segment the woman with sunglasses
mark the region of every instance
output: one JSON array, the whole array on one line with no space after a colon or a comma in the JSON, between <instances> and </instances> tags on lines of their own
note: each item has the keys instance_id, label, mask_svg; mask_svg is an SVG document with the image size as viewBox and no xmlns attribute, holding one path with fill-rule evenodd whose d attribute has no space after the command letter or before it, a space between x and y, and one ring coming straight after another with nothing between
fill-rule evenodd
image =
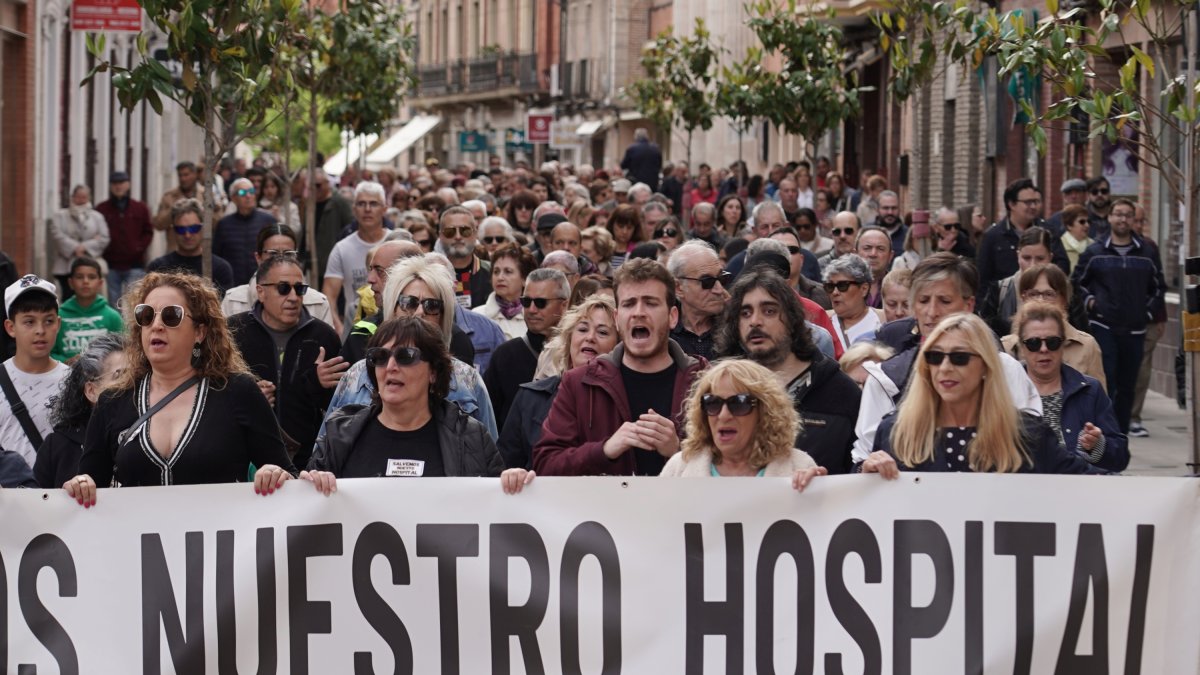
<instances>
[{"instance_id":1,"label":"woman with sunglasses","mask_svg":"<svg viewBox=\"0 0 1200 675\"><path fill-rule=\"evenodd\" d=\"M506 207L506 220L514 229L531 237L534 227L533 218L534 210L539 206L539 200L533 192L528 190L521 190L510 198Z\"/></svg>"},{"instance_id":2,"label":"woman with sunglasses","mask_svg":"<svg viewBox=\"0 0 1200 675\"><path fill-rule=\"evenodd\" d=\"M228 323L238 349L273 407L295 465L304 466L314 443L321 418L339 378L338 362L332 360L341 350L341 342L332 327L311 317L303 308L302 299L314 291L303 282L302 270L295 257L273 256L263 260L255 275L257 300L252 310L228 317Z\"/></svg>"},{"instance_id":3,"label":"woman with sunglasses","mask_svg":"<svg viewBox=\"0 0 1200 675\"><path fill-rule=\"evenodd\" d=\"M872 281L872 272L866 261L856 254L847 254L831 261L824 270L824 289L829 296L832 309L827 311L837 338L846 349L857 342L874 340L876 332L885 323L882 310L870 307L866 302Z\"/></svg>"},{"instance_id":4,"label":"woman with sunglasses","mask_svg":"<svg viewBox=\"0 0 1200 675\"><path fill-rule=\"evenodd\" d=\"M1037 264L1019 273L1017 284L1017 291L1022 303L1043 302L1057 306L1068 317L1072 296L1072 287L1063 271L1054 264ZM1064 342L1061 354L1064 363L1084 375L1096 379L1102 387L1107 386L1100 347L1093 336L1077 329L1068 322L1064 328ZM1019 351L1020 338L1015 332L1002 337L1002 344L1006 352L1019 359L1021 355Z\"/></svg>"},{"instance_id":5,"label":"woman with sunglasses","mask_svg":"<svg viewBox=\"0 0 1200 675\"><path fill-rule=\"evenodd\" d=\"M733 359L719 362L704 373L695 384L684 407L686 435L681 442L681 451L669 459L660 475L670 477L788 477L797 491L802 491L815 476L827 475L827 470L817 465L808 454L793 447L800 428L799 416L783 386L767 368L747 359Z\"/></svg>"},{"instance_id":6,"label":"woman with sunglasses","mask_svg":"<svg viewBox=\"0 0 1200 675\"><path fill-rule=\"evenodd\" d=\"M326 434L320 439L302 479L311 480L324 495L336 490L336 479L375 477L500 477L505 492L519 492L535 475L523 468L505 470L494 443L484 426L446 399L452 376L452 360L438 329L427 322L412 316L386 320L371 339L367 352L368 375L374 391L369 405L344 406L329 418Z\"/></svg>"},{"instance_id":7,"label":"woman with sunglasses","mask_svg":"<svg viewBox=\"0 0 1200 675\"><path fill-rule=\"evenodd\" d=\"M653 233L653 239L663 244L666 248L668 252L673 251L686 240L686 236L678 220L673 216L669 216L660 223L658 227Z\"/></svg>"},{"instance_id":8,"label":"woman with sunglasses","mask_svg":"<svg viewBox=\"0 0 1200 675\"><path fill-rule=\"evenodd\" d=\"M413 241L419 245L423 251L427 253L433 251L436 241L436 237L425 216L420 211L410 211L405 213L402 217L405 226L412 235ZM420 219L416 218L420 215Z\"/></svg>"},{"instance_id":9,"label":"woman with sunglasses","mask_svg":"<svg viewBox=\"0 0 1200 675\"><path fill-rule=\"evenodd\" d=\"M535 380L521 385L513 400L498 442L500 452L507 466L531 468L532 449L541 436L542 424L549 412L561 380L561 373L576 367L586 365L599 356L610 353L620 341L615 321L615 301L611 295L594 294L566 312L555 329L555 335L543 350L543 357L550 355L551 362L546 369L554 375L538 377L535 373Z\"/></svg>"},{"instance_id":10,"label":"woman with sunglasses","mask_svg":"<svg viewBox=\"0 0 1200 675\"><path fill-rule=\"evenodd\" d=\"M288 257L299 262L298 238L294 230L287 225L273 224L263 228L259 231L254 258L259 267L268 259L275 256ZM257 285L257 274L246 284L229 289L222 300L221 308L226 318L244 312L250 311L258 300ZM315 319L332 326L332 315L328 298L317 289L311 287L301 298L304 309Z\"/></svg>"},{"instance_id":11,"label":"woman with sunglasses","mask_svg":"<svg viewBox=\"0 0 1200 675\"><path fill-rule=\"evenodd\" d=\"M490 216L483 219L479 226L477 234L477 241L487 251L490 261L495 252L504 246L517 243L512 228L506 220L497 216Z\"/></svg>"},{"instance_id":12,"label":"woman with sunglasses","mask_svg":"<svg viewBox=\"0 0 1200 675\"><path fill-rule=\"evenodd\" d=\"M523 310L520 300L526 277L537 267L530 251L510 242L492 253L491 268L492 292L485 303L470 310L483 315L497 323L504 334L506 340L522 337L526 332Z\"/></svg>"},{"instance_id":13,"label":"woman with sunglasses","mask_svg":"<svg viewBox=\"0 0 1200 675\"><path fill-rule=\"evenodd\" d=\"M863 473L878 473L888 480L899 477L899 471L964 472L1102 473L1076 453L1067 451L1041 417L1017 409L1009 392L994 338L986 323L974 314L958 313L944 317L926 337L918 353L906 393L896 413L884 417L876 432L873 450L860 467Z\"/></svg>"},{"instance_id":14,"label":"woman with sunglasses","mask_svg":"<svg viewBox=\"0 0 1200 675\"><path fill-rule=\"evenodd\" d=\"M1089 235L1090 223L1087 209L1084 205L1070 204L1063 208L1061 218L1064 231L1060 239L1069 261L1069 272L1073 273L1078 262L1080 256L1094 241Z\"/></svg>"},{"instance_id":15,"label":"woman with sunglasses","mask_svg":"<svg viewBox=\"0 0 1200 675\"><path fill-rule=\"evenodd\" d=\"M1120 430L1107 393L1099 381L1083 374L1063 362L1066 324L1065 314L1058 306L1043 302L1030 302L1022 306L1013 323L1020 342L1020 355L1029 376L1041 397L1044 421L1053 429L1059 440L1067 449L1075 451L1092 464L1111 472L1120 472L1126 468L1130 458L1127 438Z\"/></svg>"},{"instance_id":16,"label":"woman with sunglasses","mask_svg":"<svg viewBox=\"0 0 1200 675\"><path fill-rule=\"evenodd\" d=\"M395 263L389 271L382 295L382 320L387 321L399 316L412 316L423 320L438 329L449 351L454 332L455 300L454 284L449 267L432 260L436 253L422 257L405 258ZM451 376L447 398L469 415L482 423L494 440L498 435L494 410L481 374L470 363L451 357ZM364 358L356 362L345 372L333 394L318 439L325 434L325 426L334 412L341 407L353 404L367 405L375 390L368 376L368 366Z\"/></svg>"},{"instance_id":17,"label":"woman with sunglasses","mask_svg":"<svg viewBox=\"0 0 1200 675\"><path fill-rule=\"evenodd\" d=\"M215 292L208 281L194 275L150 273L126 294L123 305L130 311L126 369L114 385L100 396L86 433L77 476L62 485L69 495L88 508L96 503L97 487L108 487L118 480L122 487L244 482L252 465L257 468L253 478L255 493L267 495L282 487L295 473L270 407L233 342Z\"/></svg>"}]
</instances>

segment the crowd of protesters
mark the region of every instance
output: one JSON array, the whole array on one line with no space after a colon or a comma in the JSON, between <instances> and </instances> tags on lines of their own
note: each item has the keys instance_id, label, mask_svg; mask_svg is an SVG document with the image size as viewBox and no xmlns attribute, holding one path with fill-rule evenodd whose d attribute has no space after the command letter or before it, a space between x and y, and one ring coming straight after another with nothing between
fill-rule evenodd
<instances>
[{"instance_id":1,"label":"crowd of protesters","mask_svg":"<svg viewBox=\"0 0 1200 675\"><path fill-rule=\"evenodd\" d=\"M900 198L883 176L863 176L858 191L824 158L774 166L766 176L749 176L739 162L722 169L663 163L656 147L640 132L619 170L557 164L421 167L286 177L264 166L219 166L220 195L206 197L199 167L178 165L179 186L163 196L155 212L130 196L128 174L113 173L110 198L93 209L82 187L54 225L56 282L30 275L10 280L4 296L8 357L0 371L0 486L62 487L86 507L104 487L243 482L268 495L299 477L329 496L343 478L493 476L512 494L542 475L776 476L800 490L820 475L861 472L893 478L903 471L1118 473L1130 462L1127 435L1148 435L1139 418L1147 359L1165 319L1159 250L1139 227L1137 205L1111 197L1105 180L1065 182L1066 209L1043 219L1041 189L1028 179L1015 180L1004 193L1004 215L989 227L975 206L900 213ZM200 276L205 199L224 210L212 233L212 263ZM168 253L146 259L155 230L167 233ZM310 205L316 209L312 228L301 222Z\"/></svg>"}]
</instances>

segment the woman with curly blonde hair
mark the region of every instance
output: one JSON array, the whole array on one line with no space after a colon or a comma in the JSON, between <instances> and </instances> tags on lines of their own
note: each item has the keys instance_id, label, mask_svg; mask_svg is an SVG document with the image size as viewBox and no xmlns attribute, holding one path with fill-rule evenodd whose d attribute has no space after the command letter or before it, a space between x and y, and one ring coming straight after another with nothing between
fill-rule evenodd
<instances>
[{"instance_id":1,"label":"woman with curly blonde hair","mask_svg":"<svg viewBox=\"0 0 1200 675\"><path fill-rule=\"evenodd\" d=\"M123 298L129 334L126 346L127 366L121 378L100 397L87 430L78 474L63 486L82 506L95 505L97 487L116 483L127 486L224 483L245 481L251 465L258 467L253 480L257 494L273 493L295 474L269 403L247 368L229 332L216 291L208 281L189 274L151 273L131 288Z\"/></svg>"},{"instance_id":2,"label":"woman with curly blonde hair","mask_svg":"<svg viewBox=\"0 0 1200 675\"><path fill-rule=\"evenodd\" d=\"M800 428L800 420L786 391L770 370L750 360L734 359L721 361L704 373L693 386L684 407L686 437L681 443L681 450L669 460L660 475L684 477L790 477L795 490L803 490L814 476L826 475L828 470L817 465L808 454L793 447Z\"/></svg>"}]
</instances>

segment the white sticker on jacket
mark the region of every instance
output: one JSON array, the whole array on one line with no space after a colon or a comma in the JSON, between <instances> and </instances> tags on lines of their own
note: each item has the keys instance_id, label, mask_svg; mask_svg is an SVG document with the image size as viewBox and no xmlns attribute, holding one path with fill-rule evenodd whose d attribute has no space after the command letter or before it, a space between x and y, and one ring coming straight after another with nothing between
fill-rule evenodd
<instances>
[{"instance_id":1,"label":"white sticker on jacket","mask_svg":"<svg viewBox=\"0 0 1200 675\"><path fill-rule=\"evenodd\" d=\"M387 469L386 476L391 477L420 477L424 475L425 462L420 460L402 459L389 459Z\"/></svg>"}]
</instances>

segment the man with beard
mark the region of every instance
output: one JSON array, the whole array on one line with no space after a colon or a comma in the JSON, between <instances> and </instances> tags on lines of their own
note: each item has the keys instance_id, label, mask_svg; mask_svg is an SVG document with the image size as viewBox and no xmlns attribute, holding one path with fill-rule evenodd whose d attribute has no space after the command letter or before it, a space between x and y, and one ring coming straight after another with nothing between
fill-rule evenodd
<instances>
[{"instance_id":1,"label":"man with beard","mask_svg":"<svg viewBox=\"0 0 1200 675\"><path fill-rule=\"evenodd\" d=\"M668 458L679 451L682 403L695 377L708 363L689 356L669 338L670 327L678 318L675 280L663 265L648 259L634 259L622 265L614 276L618 327L623 342L611 353L563 374L559 389L543 427L543 433L533 452L533 468L544 475L658 475Z\"/></svg>"},{"instance_id":2,"label":"man with beard","mask_svg":"<svg viewBox=\"0 0 1200 675\"><path fill-rule=\"evenodd\" d=\"M841 371L837 362L821 353L812 340L808 331L793 329L804 324L805 311L788 283L770 268L759 267L741 275L733 286L718 333L718 344L721 356L747 358L771 370L790 395L802 422L795 446L809 453L817 463L832 473L849 473L861 393L854 381Z\"/></svg>"},{"instance_id":3,"label":"man with beard","mask_svg":"<svg viewBox=\"0 0 1200 675\"><path fill-rule=\"evenodd\" d=\"M732 283L732 274L724 272L716 250L705 241L693 240L684 243L673 252L668 260L668 270L676 281L680 307L679 319L671 331L671 337L687 354L711 360L714 354L714 328L728 298L725 284Z\"/></svg>"},{"instance_id":4,"label":"man with beard","mask_svg":"<svg viewBox=\"0 0 1200 675\"><path fill-rule=\"evenodd\" d=\"M448 257L454 266L455 290L456 297L460 305L467 309L485 304L492 291L490 264L484 262L474 255L477 243L475 218L470 211L460 206L454 206L445 210L440 219L438 249Z\"/></svg>"},{"instance_id":5,"label":"man with beard","mask_svg":"<svg viewBox=\"0 0 1200 675\"><path fill-rule=\"evenodd\" d=\"M1102 176L1098 176L1087 181L1087 202L1089 226L1089 237L1098 241L1109 235L1111 227L1109 219L1113 204L1111 200L1111 188L1107 179Z\"/></svg>"},{"instance_id":6,"label":"man with beard","mask_svg":"<svg viewBox=\"0 0 1200 675\"><path fill-rule=\"evenodd\" d=\"M530 273L526 279L524 292L520 299L527 331L525 335L507 341L496 348L484 377L484 381L498 422L502 426L520 386L533 380L539 356L566 309L570 293L570 285L565 275L560 270L541 268Z\"/></svg>"},{"instance_id":7,"label":"man with beard","mask_svg":"<svg viewBox=\"0 0 1200 675\"><path fill-rule=\"evenodd\" d=\"M883 190L878 197L878 213L875 224L887 232L891 240L893 255L898 256L903 254L905 237L907 232L907 228L900 217L899 198L897 194L890 190Z\"/></svg>"}]
</instances>

